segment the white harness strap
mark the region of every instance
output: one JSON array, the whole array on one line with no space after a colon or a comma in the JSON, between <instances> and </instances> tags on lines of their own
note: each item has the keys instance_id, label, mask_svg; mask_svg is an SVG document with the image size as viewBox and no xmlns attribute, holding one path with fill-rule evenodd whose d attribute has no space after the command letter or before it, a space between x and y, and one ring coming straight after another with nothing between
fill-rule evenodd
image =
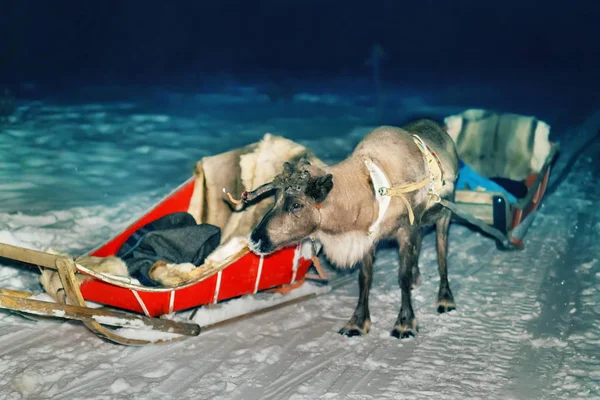
<instances>
[{"instance_id":1,"label":"white harness strap","mask_svg":"<svg viewBox=\"0 0 600 400\"><path fill-rule=\"evenodd\" d=\"M368 234L370 235L376 232L389 206L392 196L399 197L406 207L408 211L410 224L414 223L415 217L411 205L404 194L415 191L425 186L428 186L428 201L439 202L440 200L439 190L445 185L444 176L444 171L440 160L418 135L413 135L413 139L423 156L429 173L428 177L418 182L413 183L400 186L390 187L389 180L381 168L375 164L372 160L366 158L365 163L369 172L375 191L376 199L379 205L379 214L377 220L370 226Z\"/></svg>"},{"instance_id":2,"label":"white harness strap","mask_svg":"<svg viewBox=\"0 0 600 400\"><path fill-rule=\"evenodd\" d=\"M366 159L365 164L369 172L374 187L376 199L379 205L379 212L376 220L369 228L368 236L376 232L389 206L392 197L382 195L381 188L389 188L390 184L388 179L384 172L372 160Z\"/></svg>"}]
</instances>

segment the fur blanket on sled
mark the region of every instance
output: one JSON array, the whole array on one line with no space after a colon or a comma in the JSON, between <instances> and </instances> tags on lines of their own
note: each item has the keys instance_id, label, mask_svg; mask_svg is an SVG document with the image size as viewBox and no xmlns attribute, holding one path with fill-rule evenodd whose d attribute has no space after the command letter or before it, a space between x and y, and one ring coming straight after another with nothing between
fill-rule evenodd
<instances>
[{"instance_id":1,"label":"fur blanket on sled","mask_svg":"<svg viewBox=\"0 0 600 400\"><path fill-rule=\"evenodd\" d=\"M247 237L254 227L272 206L274 199L268 198L246 208L240 212L236 212L233 207L225 198L222 189L227 188L235 198L240 198L243 191L250 191L265 183L272 181L274 177L283 171L283 165L285 161L294 163L303 157L319 167L325 167L324 163L305 147L288 139L270 134L266 134L261 141L244 147L214 156L206 157L197 163L195 171L196 181L195 189L188 212L194 216L198 223L207 223L215 225L222 229L222 242L224 243L237 236Z\"/></svg>"},{"instance_id":2,"label":"fur blanket on sled","mask_svg":"<svg viewBox=\"0 0 600 400\"><path fill-rule=\"evenodd\" d=\"M326 165L304 146L283 137L270 134L265 134L261 141L217 155L206 157L197 162L194 172L195 178L195 187L188 211L198 223L206 223L218 226L221 230L221 245L212 253L221 254L226 250L230 252L233 244L244 243L251 231L273 204L273 198L267 198L257 203L238 210L228 201L223 192L224 187L235 197L240 198L243 191L250 191L263 184L273 180L275 176L282 172L284 162L295 162L302 158L306 158L315 165L322 167ZM188 264L174 264L158 263L152 271L153 279L165 286L174 286L194 280L202 269ZM127 275L127 268L124 262L116 257L103 258L83 256L76 259L79 264L97 272L122 276ZM64 302L63 290L58 274L45 268L40 279L45 291L56 300ZM78 274L80 284L87 278ZM209 256L206 260L213 261L219 258Z\"/></svg>"}]
</instances>

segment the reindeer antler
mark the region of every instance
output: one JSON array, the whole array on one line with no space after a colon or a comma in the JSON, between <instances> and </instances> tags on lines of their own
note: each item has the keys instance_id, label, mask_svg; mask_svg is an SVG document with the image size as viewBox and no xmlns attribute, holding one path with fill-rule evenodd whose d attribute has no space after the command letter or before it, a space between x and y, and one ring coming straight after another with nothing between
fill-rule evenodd
<instances>
[{"instance_id":1,"label":"reindeer antler","mask_svg":"<svg viewBox=\"0 0 600 400\"><path fill-rule=\"evenodd\" d=\"M289 162L285 162L283 165L283 172L276 176L272 182L268 182L249 192L243 192L241 199L235 199L227 189L223 187L223 193L225 193L231 203L238 205L250 202L268 192L275 189L288 189L302 190L306 185L311 176L307 170L298 168ZM305 159L301 159L298 163L298 166L303 167L310 165L309 161Z\"/></svg>"},{"instance_id":2,"label":"reindeer antler","mask_svg":"<svg viewBox=\"0 0 600 400\"><path fill-rule=\"evenodd\" d=\"M266 183L260 186L254 190L246 193L244 200L245 202L249 202L252 201L263 194L275 189L278 188L277 182L273 180L273 182Z\"/></svg>"},{"instance_id":3,"label":"reindeer antler","mask_svg":"<svg viewBox=\"0 0 600 400\"><path fill-rule=\"evenodd\" d=\"M222 189L232 203L238 205L243 203L247 203L252 201L263 194L268 192L277 188L277 182L270 182L265 184L264 184L254 190L249 192L245 191L242 193L242 196L240 200L234 198L229 191L225 188Z\"/></svg>"},{"instance_id":4,"label":"reindeer antler","mask_svg":"<svg viewBox=\"0 0 600 400\"><path fill-rule=\"evenodd\" d=\"M230 202L236 205L239 205L245 202L246 201L247 193L248 192L243 192L242 194L242 198L238 200L233 197L229 191L225 188L222 189L222 190L224 194L226 194Z\"/></svg>"}]
</instances>

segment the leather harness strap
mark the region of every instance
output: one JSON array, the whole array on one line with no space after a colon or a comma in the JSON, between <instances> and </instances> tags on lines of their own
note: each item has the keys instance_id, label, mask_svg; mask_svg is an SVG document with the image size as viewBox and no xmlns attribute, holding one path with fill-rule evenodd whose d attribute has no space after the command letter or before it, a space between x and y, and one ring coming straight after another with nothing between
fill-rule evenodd
<instances>
[{"instance_id":1,"label":"leather harness strap","mask_svg":"<svg viewBox=\"0 0 600 400\"><path fill-rule=\"evenodd\" d=\"M413 135L413 140L423 155L425 159L429 172L429 177L417 182L404 185L396 186L390 188L382 187L378 189L380 196L399 197L408 210L410 224L413 225L415 218L412 208L405 194L412 192L429 185L428 194L428 202L432 201L438 204L441 200L438 192L445 184L443 167L438 157L423 141L418 135Z\"/></svg>"}]
</instances>

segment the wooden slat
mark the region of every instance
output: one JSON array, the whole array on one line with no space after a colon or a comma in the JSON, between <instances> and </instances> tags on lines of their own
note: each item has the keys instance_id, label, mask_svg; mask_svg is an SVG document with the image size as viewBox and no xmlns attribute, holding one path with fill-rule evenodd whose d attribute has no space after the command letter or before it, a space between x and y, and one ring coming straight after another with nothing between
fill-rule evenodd
<instances>
[{"instance_id":1,"label":"wooden slat","mask_svg":"<svg viewBox=\"0 0 600 400\"><path fill-rule=\"evenodd\" d=\"M65 258L59 258L57 261L57 268L67 297L71 303L83 308L87 308L76 280L75 278L76 266L75 261ZM95 319L83 320L84 325L93 332L102 337L119 344L140 346L149 344L154 342L143 339L132 339L119 335L114 331L103 326ZM175 332L171 327L161 324L167 320L151 318L138 315L133 315L138 319L144 321L151 321L148 326L152 326L154 330L158 330L169 333L179 333L183 335L187 335L194 336L200 334L200 328L196 323L189 326L192 330L187 333L182 333L187 330L183 322L170 321L168 325L180 326L179 332ZM176 336L173 338L156 341L156 343L173 341L186 336ZM98 309L93 310L95 313ZM116 311L109 311L114 313Z\"/></svg>"},{"instance_id":2,"label":"wooden slat","mask_svg":"<svg viewBox=\"0 0 600 400\"><path fill-rule=\"evenodd\" d=\"M0 306L10 310L43 316L49 316L84 321L94 321L110 326L125 327L139 329L156 330L190 336L195 336L199 334L200 330L199 326L195 324L170 320L166 319L150 318L139 315L127 313L120 311L101 308L96 309L71 305L49 302L27 298L0 294Z\"/></svg>"},{"instance_id":3,"label":"wooden slat","mask_svg":"<svg viewBox=\"0 0 600 400\"><path fill-rule=\"evenodd\" d=\"M0 288L0 295L5 295L14 297L27 298L33 296L33 293L23 291L8 289Z\"/></svg>"},{"instance_id":4,"label":"wooden slat","mask_svg":"<svg viewBox=\"0 0 600 400\"><path fill-rule=\"evenodd\" d=\"M4 243L0 243L0 257L3 257L15 260L34 265L37 265L56 270L56 260L61 257L61 256L20 247L10 245Z\"/></svg>"},{"instance_id":5,"label":"wooden slat","mask_svg":"<svg viewBox=\"0 0 600 400\"><path fill-rule=\"evenodd\" d=\"M81 307L85 307L85 302L83 298L74 275L76 268L75 264L72 260L64 259L58 259L56 265L67 297L71 303ZM83 320L83 324L90 330L101 337L119 344L140 346L149 344L150 341L142 339L132 339L123 337L117 334L112 330L105 327L96 321L94 320Z\"/></svg>"},{"instance_id":6,"label":"wooden slat","mask_svg":"<svg viewBox=\"0 0 600 400\"><path fill-rule=\"evenodd\" d=\"M455 203L455 206L460 210L490 225L493 225L493 206L485 204L465 203Z\"/></svg>"},{"instance_id":7,"label":"wooden slat","mask_svg":"<svg viewBox=\"0 0 600 400\"><path fill-rule=\"evenodd\" d=\"M478 204L493 205L493 196L497 194L496 192L490 192L466 190L456 190L455 195L455 203L471 203Z\"/></svg>"}]
</instances>

